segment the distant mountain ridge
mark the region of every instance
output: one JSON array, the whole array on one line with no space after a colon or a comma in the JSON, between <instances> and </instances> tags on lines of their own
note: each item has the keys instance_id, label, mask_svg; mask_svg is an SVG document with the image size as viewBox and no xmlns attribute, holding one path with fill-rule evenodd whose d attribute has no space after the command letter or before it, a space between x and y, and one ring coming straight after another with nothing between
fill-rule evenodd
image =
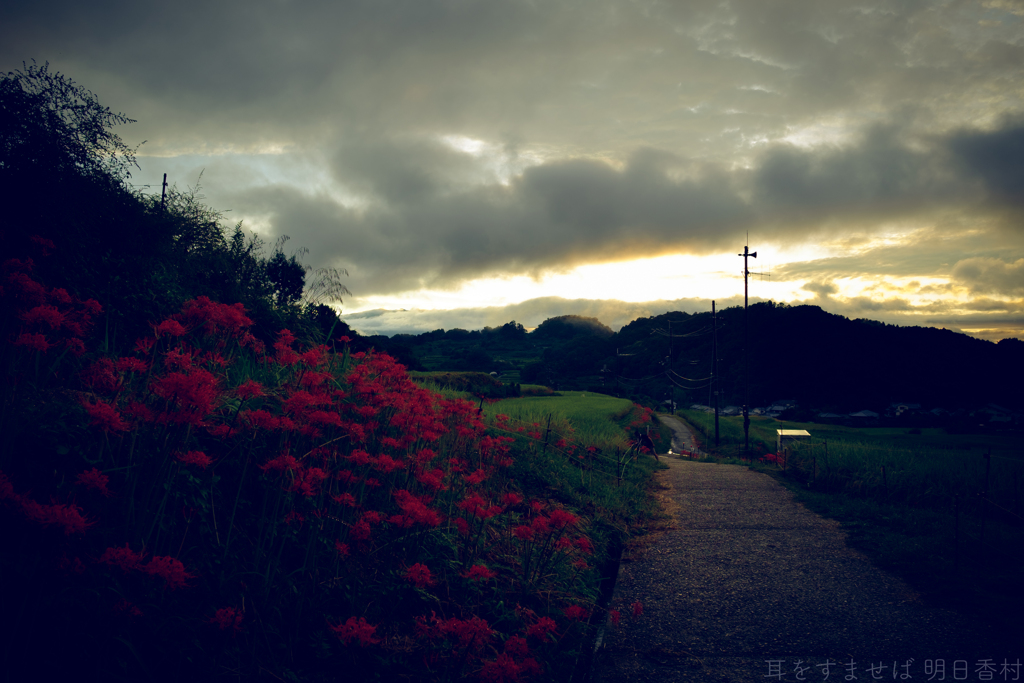
<instances>
[{"instance_id":1,"label":"distant mountain ridge","mask_svg":"<svg viewBox=\"0 0 1024 683\"><path fill-rule=\"evenodd\" d=\"M995 403L1018 408L1022 403L1020 388L1024 379L1024 342L1013 338L994 343L948 330L926 327L903 327L865 319L852 320L811 305L792 306L763 301L749 306L749 405L763 405L781 397L794 398L802 404L837 410L879 409L899 401L954 409ZM711 313L674 312L634 320L615 332L593 317L561 316L547 320L531 333L516 322L480 330L438 330L424 334L364 337L365 343L390 352L414 368L434 370L474 370L498 373L509 381L547 384L562 388L597 389L629 396L646 396L659 401L672 397L678 402L709 403L712 349L716 325ZM744 404L743 307L730 307L717 313L718 381L721 403Z\"/></svg>"}]
</instances>

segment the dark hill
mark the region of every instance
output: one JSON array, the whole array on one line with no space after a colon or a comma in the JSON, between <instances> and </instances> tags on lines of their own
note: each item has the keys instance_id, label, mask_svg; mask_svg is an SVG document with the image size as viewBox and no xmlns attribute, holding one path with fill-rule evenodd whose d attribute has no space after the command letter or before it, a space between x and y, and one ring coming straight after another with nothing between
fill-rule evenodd
<instances>
[{"instance_id":1,"label":"dark hill","mask_svg":"<svg viewBox=\"0 0 1024 683\"><path fill-rule=\"evenodd\" d=\"M1019 388L1024 380L1024 342L1010 338L997 344L948 330L925 327L901 327L868 320L851 320L813 306L791 306L769 302L749 307L749 406L762 406L780 398L794 399L804 406L848 412L868 408L881 413L891 402L910 402L951 409L983 406L990 403L1019 408L1023 402ZM710 312L697 314L675 312L634 321L615 333L595 319L569 315L547 320L528 335L515 323L473 332L457 330L372 339L385 349L392 342L406 358L431 370L475 370L499 372L505 382L542 383L565 389L596 389L625 396L660 401L674 398L678 404L711 403L712 349L717 329L720 405L743 405L745 398L742 307L719 310L716 324Z\"/></svg>"}]
</instances>

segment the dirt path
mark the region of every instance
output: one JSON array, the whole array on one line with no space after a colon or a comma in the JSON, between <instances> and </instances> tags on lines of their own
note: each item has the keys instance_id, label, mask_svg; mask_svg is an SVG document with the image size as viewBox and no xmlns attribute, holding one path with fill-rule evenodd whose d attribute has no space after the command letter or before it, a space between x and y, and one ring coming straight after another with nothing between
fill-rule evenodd
<instances>
[{"instance_id":1,"label":"dirt path","mask_svg":"<svg viewBox=\"0 0 1024 683\"><path fill-rule=\"evenodd\" d=\"M709 464L664 457L670 468L659 474L663 496L673 520L660 537L623 559L612 605L623 613L620 626L607 629L595 663L594 680L606 683L624 681L665 682L680 681L723 682L759 681L984 680L976 670L983 659L995 662L994 680L1024 680L1024 667L1001 676L1002 661L1024 661L1024 646L1014 651L993 644L985 625L951 612L926 606L904 582L872 565L864 555L847 547L839 524L812 513L795 501L791 493L769 477L740 466ZM633 618L629 605L642 602L643 614ZM944 679L938 673L939 659L945 668Z\"/></svg>"},{"instance_id":2,"label":"dirt path","mask_svg":"<svg viewBox=\"0 0 1024 683\"><path fill-rule=\"evenodd\" d=\"M693 433L681 418L675 416L659 414L658 419L672 430L673 435L672 442L672 451L677 454L683 452L694 452L698 450Z\"/></svg>"}]
</instances>

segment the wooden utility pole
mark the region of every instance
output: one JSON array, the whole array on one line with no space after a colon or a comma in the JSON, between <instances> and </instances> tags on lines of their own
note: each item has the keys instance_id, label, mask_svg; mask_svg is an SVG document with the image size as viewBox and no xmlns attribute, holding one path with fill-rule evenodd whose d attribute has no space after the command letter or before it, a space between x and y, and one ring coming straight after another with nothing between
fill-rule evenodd
<instances>
[{"instance_id":1,"label":"wooden utility pole","mask_svg":"<svg viewBox=\"0 0 1024 683\"><path fill-rule=\"evenodd\" d=\"M757 252L748 252L748 246L744 245L744 253L738 255L744 257L744 345L743 349L744 355L744 373L745 377L744 402L742 407L744 434L744 453L749 457L749 427L750 423L749 414L749 325L747 309L748 305L748 278L750 273L748 266L748 257L757 258Z\"/></svg>"},{"instance_id":2,"label":"wooden utility pole","mask_svg":"<svg viewBox=\"0 0 1024 683\"><path fill-rule=\"evenodd\" d=\"M712 390L714 398L715 447L718 448L720 440L719 433L719 392L717 382L717 378L718 374L717 369L718 356L717 345L717 319L714 299L712 302L713 324L713 352L712 367L711 371L712 375Z\"/></svg>"},{"instance_id":3,"label":"wooden utility pole","mask_svg":"<svg viewBox=\"0 0 1024 683\"><path fill-rule=\"evenodd\" d=\"M167 174L165 173L163 174L162 189L160 210L163 214L165 206L166 190L168 184L167 181Z\"/></svg>"}]
</instances>

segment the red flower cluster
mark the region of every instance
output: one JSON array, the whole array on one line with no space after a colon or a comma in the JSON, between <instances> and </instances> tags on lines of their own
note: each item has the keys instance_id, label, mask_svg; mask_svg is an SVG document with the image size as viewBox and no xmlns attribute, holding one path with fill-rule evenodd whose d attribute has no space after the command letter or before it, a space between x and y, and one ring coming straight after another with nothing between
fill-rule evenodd
<instances>
[{"instance_id":1,"label":"red flower cluster","mask_svg":"<svg viewBox=\"0 0 1024 683\"><path fill-rule=\"evenodd\" d=\"M23 327L14 340L14 346L44 353L52 348L62 346L75 356L81 356L85 349L83 338L92 326L94 317L102 312L102 307L93 299L82 301L71 296L63 289L48 289L30 276L35 265L31 257L24 260L13 258L4 261L1 268L0 293L12 300ZM32 237L52 245L50 241L43 238ZM43 249L43 255L48 254L48 249Z\"/></svg>"},{"instance_id":2,"label":"red flower cluster","mask_svg":"<svg viewBox=\"0 0 1024 683\"><path fill-rule=\"evenodd\" d=\"M16 493L13 486L4 473L0 471L0 500L10 500L21 509L24 515L30 520L45 527L53 526L62 528L66 535L74 534L82 534L95 523L89 520L84 516L80 507L72 503L64 504L53 502L49 504L41 504L26 495Z\"/></svg>"},{"instance_id":3,"label":"red flower cluster","mask_svg":"<svg viewBox=\"0 0 1024 683\"><path fill-rule=\"evenodd\" d=\"M234 607L226 607L218 609L213 616L207 622L217 626L222 631L230 629L235 633L240 633L242 629L241 625L244 618L244 613Z\"/></svg>"},{"instance_id":4,"label":"red flower cluster","mask_svg":"<svg viewBox=\"0 0 1024 683\"><path fill-rule=\"evenodd\" d=\"M89 489L95 490L105 497L109 497L113 494L108 490L109 477L93 467L92 469L81 473L76 477L76 481Z\"/></svg>"},{"instance_id":5,"label":"red flower cluster","mask_svg":"<svg viewBox=\"0 0 1024 683\"><path fill-rule=\"evenodd\" d=\"M407 569L404 575L405 580L419 588L425 588L433 585L437 582L432 578L429 568L425 565L421 563L416 563Z\"/></svg>"},{"instance_id":6,"label":"red flower cluster","mask_svg":"<svg viewBox=\"0 0 1024 683\"><path fill-rule=\"evenodd\" d=\"M374 637L377 627L366 622L365 618L361 617L357 618L353 617L349 617L345 622L329 627L346 646L356 641L361 647L367 647L381 642L379 638Z\"/></svg>"},{"instance_id":7,"label":"red flower cluster","mask_svg":"<svg viewBox=\"0 0 1024 683\"><path fill-rule=\"evenodd\" d=\"M212 462L211 458L201 451L189 451L185 453L180 453L176 456L178 460L188 465L199 467L201 469L206 469Z\"/></svg>"}]
</instances>

